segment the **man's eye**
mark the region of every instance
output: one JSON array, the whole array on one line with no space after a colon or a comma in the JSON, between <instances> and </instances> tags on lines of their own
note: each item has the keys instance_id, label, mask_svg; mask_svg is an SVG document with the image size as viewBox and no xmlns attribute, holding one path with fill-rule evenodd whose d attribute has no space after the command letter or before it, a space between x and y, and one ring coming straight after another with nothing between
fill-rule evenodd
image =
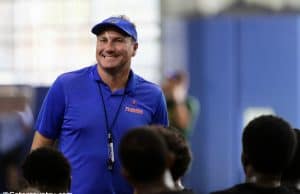
<instances>
[{"instance_id":1,"label":"man's eye","mask_svg":"<svg viewBox=\"0 0 300 194\"><path fill-rule=\"evenodd\" d=\"M106 42L106 39L99 39L99 42Z\"/></svg>"},{"instance_id":2,"label":"man's eye","mask_svg":"<svg viewBox=\"0 0 300 194\"><path fill-rule=\"evenodd\" d=\"M124 39L120 38L116 39L117 42L124 42Z\"/></svg>"}]
</instances>

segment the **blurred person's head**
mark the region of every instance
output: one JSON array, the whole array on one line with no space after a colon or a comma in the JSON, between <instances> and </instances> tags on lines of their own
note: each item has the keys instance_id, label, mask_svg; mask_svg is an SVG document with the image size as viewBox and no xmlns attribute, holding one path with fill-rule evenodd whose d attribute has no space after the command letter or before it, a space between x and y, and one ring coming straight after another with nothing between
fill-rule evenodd
<instances>
[{"instance_id":1,"label":"blurred person's head","mask_svg":"<svg viewBox=\"0 0 300 194\"><path fill-rule=\"evenodd\" d=\"M189 85L189 79L188 72L184 70L175 70L177 71L173 71L166 74L162 84L162 88L165 94L167 99L172 98L174 98L174 95L179 96L183 96L180 98L185 98L187 94Z\"/></svg>"},{"instance_id":2,"label":"blurred person's head","mask_svg":"<svg viewBox=\"0 0 300 194\"><path fill-rule=\"evenodd\" d=\"M290 126L288 122L281 118L276 116L268 115L264 115L256 118L249 122L245 128L243 133L242 140L243 149L242 160L246 175L246 177L251 178L255 174L265 175L271 177L276 177L280 179L281 174L288 165L293 155L296 143L295 132Z\"/></svg>"},{"instance_id":3,"label":"blurred person's head","mask_svg":"<svg viewBox=\"0 0 300 194\"><path fill-rule=\"evenodd\" d=\"M69 163L62 153L55 149L50 147L42 147L32 151L26 158L22 166L23 174L24 177L30 186L37 188L42 192L52 192L57 193L68 192L70 188L71 178L71 168Z\"/></svg>"},{"instance_id":4,"label":"blurred person's head","mask_svg":"<svg viewBox=\"0 0 300 194\"><path fill-rule=\"evenodd\" d=\"M168 187L165 182L165 173L168 171L170 160L167 146L162 136L147 127L139 127L131 130L126 134L122 137L119 148L119 154L123 170L123 174L132 185L134 186L135 190L139 189L143 189L147 188L147 184L152 189L158 189L157 186L161 189L165 189Z\"/></svg>"},{"instance_id":5,"label":"blurred person's head","mask_svg":"<svg viewBox=\"0 0 300 194\"><path fill-rule=\"evenodd\" d=\"M138 47L137 38L137 33L135 25L125 16L121 15L122 16L110 17L95 25L92 29L91 32L97 36L96 57L98 65L100 69L111 74L118 73L124 70L129 72L131 62L131 58L135 56Z\"/></svg>"}]
</instances>

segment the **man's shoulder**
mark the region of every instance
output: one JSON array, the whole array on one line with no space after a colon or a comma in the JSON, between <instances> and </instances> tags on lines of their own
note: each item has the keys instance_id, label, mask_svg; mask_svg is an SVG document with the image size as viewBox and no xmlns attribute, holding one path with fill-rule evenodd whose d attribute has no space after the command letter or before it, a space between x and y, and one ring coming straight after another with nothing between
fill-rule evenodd
<instances>
[{"instance_id":1,"label":"man's shoulder","mask_svg":"<svg viewBox=\"0 0 300 194\"><path fill-rule=\"evenodd\" d=\"M76 70L63 73L60 75L59 75L57 79L63 81L73 81L79 79L84 79L89 77L92 70L93 66L87 66L89 67L84 67L80 69Z\"/></svg>"},{"instance_id":2,"label":"man's shoulder","mask_svg":"<svg viewBox=\"0 0 300 194\"><path fill-rule=\"evenodd\" d=\"M162 93L161 87L157 84L151 81L147 80L144 78L136 74L134 74L135 76L136 83L137 89L148 89L153 92L155 91L160 93L161 91Z\"/></svg>"}]
</instances>

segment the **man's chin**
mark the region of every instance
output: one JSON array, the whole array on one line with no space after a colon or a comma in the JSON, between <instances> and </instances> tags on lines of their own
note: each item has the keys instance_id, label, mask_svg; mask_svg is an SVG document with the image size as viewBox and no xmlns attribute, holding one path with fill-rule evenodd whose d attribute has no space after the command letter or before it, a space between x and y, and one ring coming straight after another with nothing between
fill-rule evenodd
<instances>
[{"instance_id":1,"label":"man's chin","mask_svg":"<svg viewBox=\"0 0 300 194\"><path fill-rule=\"evenodd\" d=\"M107 73L112 75L118 73L120 71L120 67L118 65L117 67L113 66L105 67L101 65L100 64L100 68Z\"/></svg>"}]
</instances>

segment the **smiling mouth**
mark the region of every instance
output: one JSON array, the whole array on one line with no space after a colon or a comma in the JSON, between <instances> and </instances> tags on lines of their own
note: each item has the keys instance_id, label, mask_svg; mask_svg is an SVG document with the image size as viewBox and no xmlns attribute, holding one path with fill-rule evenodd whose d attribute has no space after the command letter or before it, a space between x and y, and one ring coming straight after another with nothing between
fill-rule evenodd
<instances>
[{"instance_id":1,"label":"smiling mouth","mask_svg":"<svg viewBox=\"0 0 300 194\"><path fill-rule=\"evenodd\" d=\"M105 55L101 54L102 57L105 58L116 58L116 56L109 55Z\"/></svg>"}]
</instances>

